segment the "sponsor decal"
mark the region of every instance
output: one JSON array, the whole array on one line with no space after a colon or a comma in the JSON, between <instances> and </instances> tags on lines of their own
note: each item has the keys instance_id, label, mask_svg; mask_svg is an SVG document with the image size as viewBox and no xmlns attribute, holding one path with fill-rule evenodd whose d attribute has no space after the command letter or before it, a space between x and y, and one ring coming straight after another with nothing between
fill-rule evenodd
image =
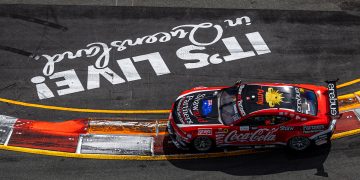
<instances>
[{"instance_id":1,"label":"sponsor decal","mask_svg":"<svg viewBox=\"0 0 360 180\"><path fill-rule=\"evenodd\" d=\"M235 115L233 116L239 117L238 114L237 105L235 104L233 105L233 109L235 113Z\"/></svg>"},{"instance_id":2,"label":"sponsor decal","mask_svg":"<svg viewBox=\"0 0 360 180\"><path fill-rule=\"evenodd\" d=\"M328 86L328 92L330 107L330 113L333 117L334 116L338 115L338 106L337 93L335 89L336 85L335 87L335 82L331 83L329 83Z\"/></svg>"},{"instance_id":3,"label":"sponsor decal","mask_svg":"<svg viewBox=\"0 0 360 180\"><path fill-rule=\"evenodd\" d=\"M241 116L245 116L247 114L245 112L242 103L243 105L243 101L241 98L238 102L238 107L240 111Z\"/></svg>"},{"instance_id":4,"label":"sponsor decal","mask_svg":"<svg viewBox=\"0 0 360 180\"><path fill-rule=\"evenodd\" d=\"M250 127L249 129L249 126L240 126L240 131L249 131Z\"/></svg>"},{"instance_id":5,"label":"sponsor decal","mask_svg":"<svg viewBox=\"0 0 360 180\"><path fill-rule=\"evenodd\" d=\"M192 105L193 105L192 108L193 111L198 111L199 109L199 104L200 100L204 98L206 94L198 94L195 98Z\"/></svg>"},{"instance_id":6,"label":"sponsor decal","mask_svg":"<svg viewBox=\"0 0 360 180\"><path fill-rule=\"evenodd\" d=\"M238 94L239 95L243 94L242 93L242 91L245 86L246 85L242 85L239 87Z\"/></svg>"},{"instance_id":7,"label":"sponsor decal","mask_svg":"<svg viewBox=\"0 0 360 180\"><path fill-rule=\"evenodd\" d=\"M226 135L224 139L224 143L228 143L241 142L266 142L275 141L276 137L276 133L278 130L278 128L274 128L270 129L266 128L261 128L263 129L259 129L254 132L242 133L240 133L236 130L232 131Z\"/></svg>"},{"instance_id":8,"label":"sponsor decal","mask_svg":"<svg viewBox=\"0 0 360 180\"><path fill-rule=\"evenodd\" d=\"M279 130L282 131L293 131L294 129L294 127L288 126L280 126Z\"/></svg>"},{"instance_id":9,"label":"sponsor decal","mask_svg":"<svg viewBox=\"0 0 360 180\"><path fill-rule=\"evenodd\" d=\"M198 131L198 135L212 135L212 129L208 128L199 128Z\"/></svg>"},{"instance_id":10,"label":"sponsor decal","mask_svg":"<svg viewBox=\"0 0 360 180\"><path fill-rule=\"evenodd\" d=\"M317 145L321 145L327 143L328 142L328 138L327 134L322 134L324 135L321 135L315 138L314 141L315 139L315 144Z\"/></svg>"},{"instance_id":11,"label":"sponsor decal","mask_svg":"<svg viewBox=\"0 0 360 180\"><path fill-rule=\"evenodd\" d=\"M184 121L188 124L193 124L193 122L190 117L189 105L189 101L195 97L191 95L188 96L184 97L182 102L179 102L181 108L176 109L178 110L178 114L178 115L181 115L178 117L182 117L181 120L182 118L182 123L186 124L184 122ZM180 112L182 113L179 114L179 111Z\"/></svg>"},{"instance_id":12,"label":"sponsor decal","mask_svg":"<svg viewBox=\"0 0 360 180\"><path fill-rule=\"evenodd\" d=\"M216 136L216 143L217 145L222 144L224 144L224 138L226 134L227 134L229 130L226 128L217 128L219 129L215 132Z\"/></svg>"},{"instance_id":13,"label":"sponsor decal","mask_svg":"<svg viewBox=\"0 0 360 180\"><path fill-rule=\"evenodd\" d=\"M198 94L194 99L193 103L192 104L192 112L189 112L197 118L198 122L209 122L203 118L200 113L199 108L199 104L202 99L207 95L205 94Z\"/></svg>"},{"instance_id":14,"label":"sponsor decal","mask_svg":"<svg viewBox=\"0 0 360 180\"><path fill-rule=\"evenodd\" d=\"M233 122L234 121L240 119L241 116L239 115L237 107L237 104L235 104L233 105L234 115L232 117Z\"/></svg>"},{"instance_id":15,"label":"sponsor decal","mask_svg":"<svg viewBox=\"0 0 360 180\"><path fill-rule=\"evenodd\" d=\"M296 111L301 113L302 111L302 105L301 96L299 88L295 87L295 92L296 98L295 96L296 100Z\"/></svg>"},{"instance_id":16,"label":"sponsor decal","mask_svg":"<svg viewBox=\"0 0 360 180\"><path fill-rule=\"evenodd\" d=\"M264 90L260 89L256 89L258 90L257 96L258 100L256 103L260 105L263 105L264 103Z\"/></svg>"},{"instance_id":17,"label":"sponsor decal","mask_svg":"<svg viewBox=\"0 0 360 180\"><path fill-rule=\"evenodd\" d=\"M202 104L202 114L206 116L212 112L212 108L213 106L211 98L210 100L204 100Z\"/></svg>"},{"instance_id":18,"label":"sponsor decal","mask_svg":"<svg viewBox=\"0 0 360 180\"><path fill-rule=\"evenodd\" d=\"M208 120L204 119L201 115L199 111L197 110L198 111L194 111L193 114L197 119L198 122L203 122L201 123L208 122Z\"/></svg>"},{"instance_id":19,"label":"sponsor decal","mask_svg":"<svg viewBox=\"0 0 360 180\"><path fill-rule=\"evenodd\" d=\"M276 105L281 105L279 104L284 101L281 100L285 97L281 96L284 95L277 90L272 89L274 88L268 88L268 89L265 95L266 102L269 104L269 107L274 107Z\"/></svg>"},{"instance_id":20,"label":"sponsor decal","mask_svg":"<svg viewBox=\"0 0 360 180\"><path fill-rule=\"evenodd\" d=\"M176 109L177 117L182 124L186 124L181 114L181 107L185 98L186 97L184 97L180 99L177 105Z\"/></svg>"},{"instance_id":21,"label":"sponsor decal","mask_svg":"<svg viewBox=\"0 0 360 180\"><path fill-rule=\"evenodd\" d=\"M228 133L229 130L226 128L218 128L218 129L217 133L221 133L219 134L224 133Z\"/></svg>"},{"instance_id":22,"label":"sponsor decal","mask_svg":"<svg viewBox=\"0 0 360 180\"><path fill-rule=\"evenodd\" d=\"M313 126L303 126L303 133L314 133L323 131L325 129L325 125L315 125Z\"/></svg>"},{"instance_id":23,"label":"sponsor decal","mask_svg":"<svg viewBox=\"0 0 360 180\"><path fill-rule=\"evenodd\" d=\"M245 86L246 85L242 85L239 87L237 99L238 99L238 107L240 111L241 116L245 116L246 114L245 112L242 104L243 102L241 94L243 89Z\"/></svg>"},{"instance_id":24,"label":"sponsor decal","mask_svg":"<svg viewBox=\"0 0 360 180\"><path fill-rule=\"evenodd\" d=\"M247 16L238 17L238 18L222 20L217 23L208 22L204 22L197 24L184 24L152 34L145 35L137 37L122 39L116 39L107 43L103 42L92 42L79 49L69 50L52 54L42 54L36 61L45 63L37 76L25 79L31 79L39 99L47 99L90 90L100 88L105 83L100 83L100 80L105 80L114 85L124 84L128 82L142 80L141 74L136 67L143 62L147 62L157 76L171 74L169 63L163 58L163 54L158 51L151 52L144 54L136 54L130 57L123 57L124 51L128 51L133 47L141 48L141 45L154 46L154 49L158 49L157 44L173 41L187 39L188 44L182 47L177 47L173 52L179 62L183 62L185 69L196 69L208 66L237 60L241 60L245 58L271 53L269 48L262 37L260 33L256 31L247 33L240 36L248 41L250 46L246 50L239 42L236 37L240 37L237 33L231 36L223 37L225 31L243 26L247 26L251 25L251 19ZM227 50L227 54L217 52L209 51L215 45L221 44ZM86 63L84 69L80 69L80 67L73 67L63 64L79 61ZM85 79L79 79L78 73L84 71L88 73ZM206 32L206 39L197 36ZM60 69L66 67L71 67L67 69ZM170 54L169 50L165 50Z\"/></svg>"}]
</instances>

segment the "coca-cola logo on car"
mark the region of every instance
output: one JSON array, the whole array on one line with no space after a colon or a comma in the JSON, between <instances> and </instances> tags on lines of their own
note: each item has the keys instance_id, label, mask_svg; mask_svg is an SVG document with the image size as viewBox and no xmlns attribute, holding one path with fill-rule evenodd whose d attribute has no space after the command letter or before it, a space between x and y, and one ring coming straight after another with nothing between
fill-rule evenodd
<instances>
[{"instance_id":1,"label":"coca-cola logo on car","mask_svg":"<svg viewBox=\"0 0 360 180\"><path fill-rule=\"evenodd\" d=\"M276 137L276 134L275 134L278 130L278 128L270 128L272 129L265 128L261 128L263 129L259 129L254 132L240 133L236 130L232 131L226 135L224 139L224 143L243 142L250 142L269 141L275 141Z\"/></svg>"}]
</instances>

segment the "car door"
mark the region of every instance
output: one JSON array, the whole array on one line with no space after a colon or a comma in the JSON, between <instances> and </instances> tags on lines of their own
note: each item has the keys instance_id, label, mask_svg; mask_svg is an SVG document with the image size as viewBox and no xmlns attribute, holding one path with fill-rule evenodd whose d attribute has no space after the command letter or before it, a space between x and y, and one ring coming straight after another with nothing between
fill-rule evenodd
<instances>
[{"instance_id":1,"label":"car door","mask_svg":"<svg viewBox=\"0 0 360 180\"><path fill-rule=\"evenodd\" d=\"M246 119L235 125L231 126L230 131L224 139L225 143L233 145L251 145L272 144L277 141L278 134L280 125L290 120L290 118L286 116L276 115L263 115L259 116L253 116Z\"/></svg>"},{"instance_id":2,"label":"car door","mask_svg":"<svg viewBox=\"0 0 360 180\"><path fill-rule=\"evenodd\" d=\"M253 144L273 144L282 141L283 137L281 136L285 126L282 126L291 120L292 119L288 116L282 115L271 115L267 116L258 116L255 118L261 119L262 124L258 126L258 129L254 130L252 140Z\"/></svg>"}]
</instances>

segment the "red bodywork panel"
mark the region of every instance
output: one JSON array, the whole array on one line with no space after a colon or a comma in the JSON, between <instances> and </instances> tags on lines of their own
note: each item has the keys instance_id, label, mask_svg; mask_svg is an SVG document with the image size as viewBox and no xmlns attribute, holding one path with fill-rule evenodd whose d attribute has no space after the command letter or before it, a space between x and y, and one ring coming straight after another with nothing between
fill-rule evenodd
<instances>
[{"instance_id":1,"label":"red bodywork panel","mask_svg":"<svg viewBox=\"0 0 360 180\"><path fill-rule=\"evenodd\" d=\"M88 119L79 119L63 122L45 122L30 120L18 119L14 125L13 133L9 142L9 145L14 146L30 148L49 150L68 152L75 153L78 143L79 135L87 132L88 124Z\"/></svg>"},{"instance_id":2,"label":"red bodywork panel","mask_svg":"<svg viewBox=\"0 0 360 180\"><path fill-rule=\"evenodd\" d=\"M225 125L224 123L212 124L183 124L175 122L172 112L170 116L169 115L170 122L176 134L183 142L190 143L198 136L208 136L215 142L217 146L234 145L258 145L275 144L286 145L289 139L295 136L302 136L312 138L321 132L328 131L331 127L333 132L333 127L330 126L334 123L329 115L328 89L325 87L306 84L293 84L271 83L252 83L247 85L256 85L274 87L287 86L291 86L308 90L312 90L316 94L317 102L317 111L316 115L312 115L301 113L291 109L281 108L269 108L255 111L245 115L236 120L231 125ZM241 125L241 123L249 118L255 117L258 116L279 116L286 117L287 121L283 123L254 126L246 125ZM193 93L219 90L230 87L228 86L224 86L220 87L199 87L184 91L177 99L179 99ZM176 107L172 107L172 111L176 110Z\"/></svg>"}]
</instances>

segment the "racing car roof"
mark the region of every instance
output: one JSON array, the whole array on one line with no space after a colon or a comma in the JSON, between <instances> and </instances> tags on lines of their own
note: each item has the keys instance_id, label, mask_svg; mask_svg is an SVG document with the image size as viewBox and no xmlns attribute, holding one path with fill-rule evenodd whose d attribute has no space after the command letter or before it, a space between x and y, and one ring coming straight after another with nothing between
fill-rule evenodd
<instances>
[{"instance_id":1,"label":"racing car roof","mask_svg":"<svg viewBox=\"0 0 360 180\"><path fill-rule=\"evenodd\" d=\"M250 84L248 85L240 86L239 89L238 106L242 116L249 114L256 111L272 108L283 108L292 110L296 110L296 94L293 86L270 86L254 84Z\"/></svg>"}]
</instances>

